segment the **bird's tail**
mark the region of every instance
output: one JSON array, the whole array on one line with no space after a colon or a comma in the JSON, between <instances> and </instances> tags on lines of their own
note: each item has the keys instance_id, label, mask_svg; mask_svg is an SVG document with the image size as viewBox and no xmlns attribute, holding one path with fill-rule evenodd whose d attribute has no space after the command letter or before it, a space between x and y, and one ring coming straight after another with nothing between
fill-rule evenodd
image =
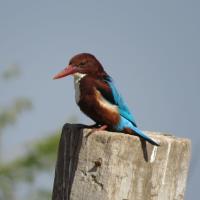
<instances>
[{"instance_id":1,"label":"bird's tail","mask_svg":"<svg viewBox=\"0 0 200 200\"><path fill-rule=\"evenodd\" d=\"M134 134L147 141L153 145L157 146L161 146L159 144L148 136L139 129L137 127L133 126L130 128L132 129L128 128L129 130L126 129L125 132L127 132L129 134L133 134L134 131Z\"/></svg>"}]
</instances>

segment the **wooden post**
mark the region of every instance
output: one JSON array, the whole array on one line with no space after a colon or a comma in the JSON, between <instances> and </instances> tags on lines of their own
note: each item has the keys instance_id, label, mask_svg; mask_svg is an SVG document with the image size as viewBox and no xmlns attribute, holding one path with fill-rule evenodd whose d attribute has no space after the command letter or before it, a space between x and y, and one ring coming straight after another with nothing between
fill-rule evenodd
<instances>
[{"instance_id":1,"label":"wooden post","mask_svg":"<svg viewBox=\"0 0 200 200\"><path fill-rule=\"evenodd\" d=\"M191 144L188 139L182 139L171 136L146 132L153 138L160 143L160 147L156 147L142 141L138 137L124 134L104 131L91 132L91 129L84 129L84 125L74 125L66 124L63 129L59 147L57 164L56 168L52 200L180 200L184 199L184 194L186 183L189 164Z\"/></svg>"}]
</instances>

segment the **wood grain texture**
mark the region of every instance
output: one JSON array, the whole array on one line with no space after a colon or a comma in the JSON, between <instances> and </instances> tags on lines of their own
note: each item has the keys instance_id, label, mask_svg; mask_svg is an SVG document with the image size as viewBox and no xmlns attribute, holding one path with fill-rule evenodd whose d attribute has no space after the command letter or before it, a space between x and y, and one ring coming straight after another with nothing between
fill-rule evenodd
<instances>
[{"instance_id":1,"label":"wood grain texture","mask_svg":"<svg viewBox=\"0 0 200 200\"><path fill-rule=\"evenodd\" d=\"M81 145L81 143L83 135L83 131L84 125L78 125L66 124L63 128L61 137L59 145L57 161L55 173L54 185L53 190L52 199L55 200L69 200L70 198L70 193L73 182L73 181L77 167L78 157Z\"/></svg>"},{"instance_id":2,"label":"wood grain texture","mask_svg":"<svg viewBox=\"0 0 200 200\"><path fill-rule=\"evenodd\" d=\"M191 142L187 139L183 139L156 133L146 132L154 139L158 141L162 146L156 147L142 141L138 137L124 134L104 131L100 131L91 133L91 129L82 129L86 126L80 125L68 125L64 126L60 142L58 155L52 200L130 200L182 200L184 197L191 150Z\"/></svg>"}]
</instances>

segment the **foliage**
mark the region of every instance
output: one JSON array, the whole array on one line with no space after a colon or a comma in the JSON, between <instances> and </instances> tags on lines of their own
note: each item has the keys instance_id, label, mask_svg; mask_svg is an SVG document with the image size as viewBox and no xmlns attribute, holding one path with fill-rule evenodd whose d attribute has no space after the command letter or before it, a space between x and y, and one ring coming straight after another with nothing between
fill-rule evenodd
<instances>
[{"instance_id":1,"label":"foliage","mask_svg":"<svg viewBox=\"0 0 200 200\"><path fill-rule=\"evenodd\" d=\"M45 172L52 169L55 165L56 155L59 138L59 136L58 132L56 132L52 134L31 145L31 147L25 155L21 157L16 159L13 161L0 166L0 188L3 188L4 190L0 192L0 195L2 192L4 196L6 195L5 191L6 192L13 189L13 185L19 184L21 182L26 182L30 184L33 183L39 172ZM34 193L40 196L40 199L42 195L45 200L45 196L50 193L41 188L37 191ZM10 183L10 188L9 186Z\"/></svg>"},{"instance_id":2,"label":"foliage","mask_svg":"<svg viewBox=\"0 0 200 200\"><path fill-rule=\"evenodd\" d=\"M0 131L5 128L9 125L13 125L16 121L18 117L19 113L20 115L22 111L29 110L32 108L32 104L30 100L26 98L19 98L15 100L11 106L7 107L1 108L0 113Z\"/></svg>"},{"instance_id":3,"label":"foliage","mask_svg":"<svg viewBox=\"0 0 200 200\"><path fill-rule=\"evenodd\" d=\"M2 72L1 77L5 80L9 80L20 76L21 73L20 68L17 64L12 64L14 65L10 65L9 68L8 66L6 70Z\"/></svg>"},{"instance_id":4,"label":"foliage","mask_svg":"<svg viewBox=\"0 0 200 200\"><path fill-rule=\"evenodd\" d=\"M24 184L27 186L29 185L31 189L29 193L27 194L29 199L49 199L51 194L49 190L45 188L41 187L32 187L34 184L38 176L51 170L51 175L53 172L53 168L55 165L56 158L57 148L59 137L58 131L54 131L50 135L43 138L28 145L26 153L22 156L18 157L11 161L6 163L2 161L0 164L0 200L13 200L17 198L19 192L18 190L19 186ZM32 107L32 103L28 98L21 97L14 100L10 106L4 107L0 105L0 134L2 135L5 128L16 123L20 115L24 111L29 111ZM3 80L11 80L20 76L20 70L18 66L14 65L9 68L3 72L0 76Z\"/></svg>"},{"instance_id":5,"label":"foliage","mask_svg":"<svg viewBox=\"0 0 200 200\"><path fill-rule=\"evenodd\" d=\"M46 170L50 168L55 162L56 155L58 142L59 138L59 133L58 135L57 132L53 134L44 138L37 142L31 145L31 147L25 155L13 161L6 164L0 166L0 174L6 177L12 181L31 181L34 179L35 173L39 170Z\"/></svg>"}]
</instances>

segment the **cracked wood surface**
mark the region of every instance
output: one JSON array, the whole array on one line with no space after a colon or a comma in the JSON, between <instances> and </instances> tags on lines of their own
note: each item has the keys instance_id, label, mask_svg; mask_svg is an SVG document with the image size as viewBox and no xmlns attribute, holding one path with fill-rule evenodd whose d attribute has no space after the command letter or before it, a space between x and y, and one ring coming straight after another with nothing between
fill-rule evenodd
<instances>
[{"instance_id":1,"label":"cracked wood surface","mask_svg":"<svg viewBox=\"0 0 200 200\"><path fill-rule=\"evenodd\" d=\"M191 146L190 141L186 139L176 138L172 136L147 132L153 138L160 143L161 147L156 147L144 142L137 137L124 134L104 131L93 132L89 129L83 129L85 125L74 125L66 124L63 129L59 147L52 199L55 200L140 200L180 200L184 198L184 193L186 184L190 155Z\"/></svg>"}]
</instances>

